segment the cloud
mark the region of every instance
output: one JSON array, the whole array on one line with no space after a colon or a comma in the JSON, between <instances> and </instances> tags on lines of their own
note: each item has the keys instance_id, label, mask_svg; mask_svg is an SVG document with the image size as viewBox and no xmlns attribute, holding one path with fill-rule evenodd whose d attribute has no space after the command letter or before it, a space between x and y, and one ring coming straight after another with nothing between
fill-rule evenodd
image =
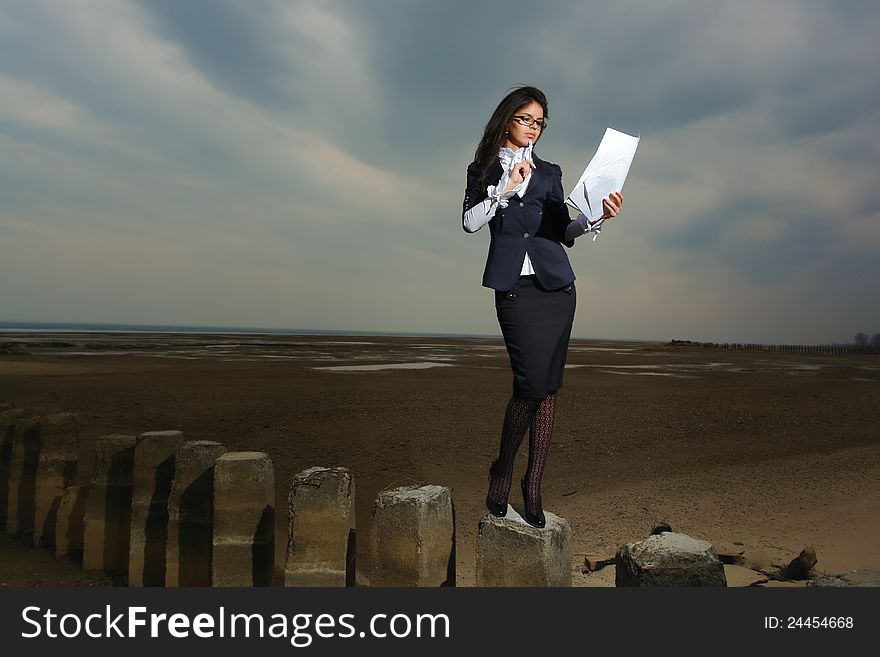
<instances>
[{"instance_id":1,"label":"cloud","mask_svg":"<svg viewBox=\"0 0 880 657\"><path fill-rule=\"evenodd\" d=\"M465 167L497 101L514 83L534 83L549 93L551 127L538 145L540 156L563 165L567 185L575 181L608 124L643 136L625 194L625 210L596 243L580 240L570 254L583 295L574 335L727 339L833 340L880 323L880 311L863 301L880 267L871 256L880 244L877 135L880 89L873 69L880 53L873 33L880 9L873 4L820 5L789 1L718 6L684 0L651 3L475 2L463 13L441 3L254 0L248 3L98 0L66 4L35 0L0 7L0 238L3 244L0 275L9 278L40 254L51 254L58 266L26 283L44 309L0 290L0 303L12 319L64 319L80 312L122 322L146 302L163 309L164 320L216 324L239 313L251 323L276 326L498 333L489 292L479 287L488 241L486 231L467 236L458 223ZM129 265L140 247L166 260L162 271ZM69 301L47 290L69 282ZM833 319L816 312L816 300L835 310Z\"/></svg>"}]
</instances>

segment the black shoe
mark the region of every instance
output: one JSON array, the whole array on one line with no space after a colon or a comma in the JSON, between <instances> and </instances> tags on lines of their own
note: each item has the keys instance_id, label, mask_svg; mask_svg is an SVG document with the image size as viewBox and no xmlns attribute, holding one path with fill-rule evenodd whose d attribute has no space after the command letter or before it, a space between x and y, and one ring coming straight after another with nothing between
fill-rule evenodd
<instances>
[{"instance_id":1,"label":"black shoe","mask_svg":"<svg viewBox=\"0 0 880 657\"><path fill-rule=\"evenodd\" d=\"M541 505L540 497L539 496L537 505L538 511L535 515L530 514L528 510L531 505L527 493L526 480L524 477L521 482L524 504L522 516L528 524L538 528L543 528L545 525L545 517Z\"/></svg>"},{"instance_id":2,"label":"black shoe","mask_svg":"<svg viewBox=\"0 0 880 657\"><path fill-rule=\"evenodd\" d=\"M502 503L495 502L488 494L486 500L486 505L491 514L497 517L505 517L506 515L508 504L507 499ZM490 490L492 478L495 473L495 469L498 460L496 459L491 463L489 474L489 478Z\"/></svg>"}]
</instances>

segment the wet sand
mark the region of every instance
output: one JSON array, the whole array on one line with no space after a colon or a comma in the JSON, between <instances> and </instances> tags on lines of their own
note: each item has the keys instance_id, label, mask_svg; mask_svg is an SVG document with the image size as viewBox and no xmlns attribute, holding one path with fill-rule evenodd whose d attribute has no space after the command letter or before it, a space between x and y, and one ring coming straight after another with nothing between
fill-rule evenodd
<instances>
[{"instance_id":1,"label":"wet sand","mask_svg":"<svg viewBox=\"0 0 880 657\"><path fill-rule=\"evenodd\" d=\"M613 566L587 575L580 572L586 555L612 556L619 545L644 539L657 522L713 543L717 549L744 551L745 567L727 566L729 585L745 585L760 578L754 571L785 564L809 544L816 548L818 574L880 569L880 358L678 348L657 344L572 340L542 492L545 509L567 518L573 527L573 579L576 586L613 586ZM234 450L265 450L273 460L276 478L276 565L282 566L286 545L286 501L289 476L312 465L348 466L355 476L359 583L367 584L369 527L373 501L379 489L420 481L452 487L456 509L458 586L474 585L475 528L483 515L488 466L497 451L502 417L511 389L511 373L501 340L456 338L169 334L0 334L0 399L38 414L66 411L79 414L81 446L80 481L91 477L89 454L97 435L180 428L188 438L218 440ZM5 537L0 543L0 582L9 585L74 585L110 583L105 577L85 578L72 563ZM528 436L517 458L515 481L525 472ZM522 503L515 485L510 500L517 510Z\"/></svg>"}]
</instances>

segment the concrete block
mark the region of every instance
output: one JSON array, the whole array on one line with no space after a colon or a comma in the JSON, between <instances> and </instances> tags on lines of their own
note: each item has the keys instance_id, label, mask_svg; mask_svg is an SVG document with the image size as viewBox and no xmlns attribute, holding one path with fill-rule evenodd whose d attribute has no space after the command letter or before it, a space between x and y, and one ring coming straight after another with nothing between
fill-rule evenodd
<instances>
[{"instance_id":1,"label":"concrete block","mask_svg":"<svg viewBox=\"0 0 880 657\"><path fill-rule=\"evenodd\" d=\"M84 519L86 503L92 484L78 485L74 484L65 488L63 492L57 514L55 536L55 556L60 557L72 554L80 554L83 550L84 528Z\"/></svg>"},{"instance_id":2,"label":"concrete block","mask_svg":"<svg viewBox=\"0 0 880 657\"><path fill-rule=\"evenodd\" d=\"M398 586L417 587L455 586L455 522L451 488L426 484L404 486L382 491L377 495L372 512L370 586Z\"/></svg>"},{"instance_id":3,"label":"concrete block","mask_svg":"<svg viewBox=\"0 0 880 657\"><path fill-rule=\"evenodd\" d=\"M589 554L584 556L584 565L582 571L584 573L594 572L610 565L614 565L614 556Z\"/></svg>"},{"instance_id":4,"label":"concrete block","mask_svg":"<svg viewBox=\"0 0 880 657\"><path fill-rule=\"evenodd\" d=\"M20 535L33 532L36 484L36 475L40 444L40 417L35 416L17 419L15 425L11 450L7 494L6 532L11 535Z\"/></svg>"},{"instance_id":5,"label":"concrete block","mask_svg":"<svg viewBox=\"0 0 880 657\"><path fill-rule=\"evenodd\" d=\"M0 411L0 530L5 530L6 524L9 489L9 476L16 421L25 415L25 410L11 407Z\"/></svg>"},{"instance_id":6,"label":"concrete block","mask_svg":"<svg viewBox=\"0 0 880 657\"><path fill-rule=\"evenodd\" d=\"M517 515L508 510L508 517L484 516L478 526L476 549L476 587L570 587L572 583L571 549L572 531L567 520L549 511L544 511L546 522L545 527L537 528L527 524Z\"/></svg>"},{"instance_id":7,"label":"concrete block","mask_svg":"<svg viewBox=\"0 0 880 657\"><path fill-rule=\"evenodd\" d=\"M36 476L33 546L53 546L55 542L55 533L58 509L65 488L73 484L76 480L78 437L78 424L77 415L70 413L57 413L41 417L40 428L39 452Z\"/></svg>"},{"instance_id":8,"label":"concrete block","mask_svg":"<svg viewBox=\"0 0 880 657\"><path fill-rule=\"evenodd\" d=\"M168 499L174 474L175 452L184 442L184 436L180 430L146 432L140 435L134 449L134 463L132 487L132 506L128 573L130 586L164 586L166 567L165 560L167 545Z\"/></svg>"},{"instance_id":9,"label":"concrete block","mask_svg":"<svg viewBox=\"0 0 880 657\"><path fill-rule=\"evenodd\" d=\"M274 568L274 469L268 454L261 452L230 452L219 457L214 463L213 478L214 487L212 577L212 586L270 586L273 580Z\"/></svg>"},{"instance_id":10,"label":"concrete block","mask_svg":"<svg viewBox=\"0 0 880 657\"><path fill-rule=\"evenodd\" d=\"M723 565L710 542L673 532L663 532L639 542L621 546L615 556L616 575L615 586L665 587L727 586Z\"/></svg>"},{"instance_id":11,"label":"concrete block","mask_svg":"<svg viewBox=\"0 0 880 657\"><path fill-rule=\"evenodd\" d=\"M97 569L112 574L124 574L128 569L131 524L132 484L134 457L134 447L138 439L132 435L113 434L98 437L94 458L94 472L92 480L92 489L86 500L83 547L83 569Z\"/></svg>"},{"instance_id":12,"label":"concrete block","mask_svg":"<svg viewBox=\"0 0 880 657\"><path fill-rule=\"evenodd\" d=\"M338 587L355 586L355 542L354 481L349 468L310 467L291 478L287 509L288 517L288 542L284 576L284 586L303 586Z\"/></svg>"},{"instance_id":13,"label":"concrete block","mask_svg":"<svg viewBox=\"0 0 880 657\"><path fill-rule=\"evenodd\" d=\"M183 586L211 586L213 483L213 466L216 459L226 452L226 447L218 442L203 440L185 442L175 454L175 470L168 503L168 534L165 585L170 587Z\"/></svg>"}]
</instances>

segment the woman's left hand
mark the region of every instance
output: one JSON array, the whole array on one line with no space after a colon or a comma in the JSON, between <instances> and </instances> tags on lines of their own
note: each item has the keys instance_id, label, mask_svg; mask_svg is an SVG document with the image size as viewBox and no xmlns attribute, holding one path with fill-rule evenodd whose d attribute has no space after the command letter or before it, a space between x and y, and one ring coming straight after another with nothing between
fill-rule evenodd
<instances>
[{"instance_id":1,"label":"woman's left hand","mask_svg":"<svg viewBox=\"0 0 880 657\"><path fill-rule=\"evenodd\" d=\"M622 206L622 192L616 192L611 194L603 200L603 214L602 218L606 219L614 217L618 215Z\"/></svg>"}]
</instances>

